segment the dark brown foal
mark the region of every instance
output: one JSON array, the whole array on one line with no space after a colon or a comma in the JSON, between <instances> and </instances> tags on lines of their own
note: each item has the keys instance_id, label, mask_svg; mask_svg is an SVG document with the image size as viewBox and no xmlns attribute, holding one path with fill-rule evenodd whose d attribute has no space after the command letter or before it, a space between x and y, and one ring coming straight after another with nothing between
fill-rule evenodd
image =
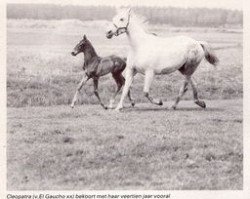
<instances>
[{"instance_id":1,"label":"dark brown foal","mask_svg":"<svg viewBox=\"0 0 250 199\"><path fill-rule=\"evenodd\" d=\"M121 89L125 82L125 78L123 77L122 73L126 66L126 64L125 60L119 57L114 55L106 57L99 57L96 52L89 40L87 39L86 35L84 35L82 40L76 45L72 53L70 53L74 56L82 52L84 53L84 64L83 69L85 72L84 76L79 84L71 104L72 109L73 108L77 99L77 97L80 91L83 86L89 79L93 79L94 87L94 93L98 99L101 105L104 109L111 108L113 108L113 104L118 93ZM103 104L99 95L98 90L98 82L100 77L105 75L109 73L112 73L112 77L113 77L117 85L117 89L116 91L110 100L110 103L108 107ZM130 92L128 92L128 96L132 106L136 103L131 99Z\"/></svg>"}]
</instances>

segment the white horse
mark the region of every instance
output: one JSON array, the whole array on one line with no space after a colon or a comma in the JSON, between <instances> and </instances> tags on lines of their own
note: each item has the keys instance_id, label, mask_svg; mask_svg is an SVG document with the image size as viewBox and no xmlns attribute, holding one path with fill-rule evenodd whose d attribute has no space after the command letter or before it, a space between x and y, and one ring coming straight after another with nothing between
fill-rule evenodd
<instances>
[{"instance_id":1,"label":"white horse","mask_svg":"<svg viewBox=\"0 0 250 199\"><path fill-rule=\"evenodd\" d=\"M194 102L204 109L206 106L205 102L198 99L197 89L191 77L204 57L210 64L217 65L218 59L213 53L209 46L206 42L197 41L191 38L184 36L180 36L165 38L156 36L156 35L145 32L140 21L131 11L131 9L127 9L119 12L112 20L113 24L111 29L106 32L106 37L110 39L113 35L117 36L123 33L126 33L129 42L130 48L127 59L127 64L125 76L125 84L120 101L115 110L119 110L123 108L123 103L124 99L127 94L132 83L135 75L137 72L145 75L144 89L143 89L145 96L151 103L159 105L163 104L161 100L156 100L149 95L149 90L155 75L165 74L169 74L177 70L178 70L183 74L185 78L183 86L180 89L179 94L172 108L175 109L182 96L187 90L187 85L190 83L193 90Z\"/></svg>"}]
</instances>

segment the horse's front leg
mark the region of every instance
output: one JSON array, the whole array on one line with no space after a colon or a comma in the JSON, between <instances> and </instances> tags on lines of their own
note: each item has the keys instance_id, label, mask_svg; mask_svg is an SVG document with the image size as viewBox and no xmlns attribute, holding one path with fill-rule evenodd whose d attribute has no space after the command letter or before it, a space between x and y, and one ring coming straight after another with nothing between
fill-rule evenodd
<instances>
[{"instance_id":1,"label":"horse's front leg","mask_svg":"<svg viewBox=\"0 0 250 199\"><path fill-rule=\"evenodd\" d=\"M125 75L125 83L122 93L121 98L115 110L117 111L122 109L123 107L123 103L125 98L128 94L132 83L135 75L136 73L135 69L131 67L126 67L125 72L126 72Z\"/></svg>"},{"instance_id":2,"label":"horse's front leg","mask_svg":"<svg viewBox=\"0 0 250 199\"><path fill-rule=\"evenodd\" d=\"M102 102L99 95L98 90L98 80L100 79L96 78L93 78L94 88L94 93L98 99L99 101L99 102L104 109L108 109L107 108Z\"/></svg>"},{"instance_id":3,"label":"horse's front leg","mask_svg":"<svg viewBox=\"0 0 250 199\"><path fill-rule=\"evenodd\" d=\"M80 91L83 86L90 78L91 77L89 77L85 74L82 79L80 83L79 83L76 91L71 104L71 108L74 108L75 103L77 100L78 95Z\"/></svg>"},{"instance_id":4,"label":"horse's front leg","mask_svg":"<svg viewBox=\"0 0 250 199\"><path fill-rule=\"evenodd\" d=\"M151 86L154 76L155 75L153 70L147 70L146 69L145 74L144 89L143 89L145 97L152 103L157 105L161 105L159 106L163 105L163 103L161 99L155 99L150 96L149 95L150 86Z\"/></svg>"}]
</instances>

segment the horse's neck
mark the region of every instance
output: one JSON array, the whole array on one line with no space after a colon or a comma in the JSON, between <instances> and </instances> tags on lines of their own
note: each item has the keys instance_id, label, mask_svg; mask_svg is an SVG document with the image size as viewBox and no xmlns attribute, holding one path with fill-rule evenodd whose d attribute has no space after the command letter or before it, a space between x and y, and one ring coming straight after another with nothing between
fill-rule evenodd
<instances>
[{"instance_id":1,"label":"horse's neck","mask_svg":"<svg viewBox=\"0 0 250 199\"><path fill-rule=\"evenodd\" d=\"M94 48L92 47L94 46L89 45L88 48L87 47L84 51L84 61L85 65L88 65L94 58L98 58L98 56Z\"/></svg>"},{"instance_id":2,"label":"horse's neck","mask_svg":"<svg viewBox=\"0 0 250 199\"><path fill-rule=\"evenodd\" d=\"M143 40L146 36L147 33L144 30L140 25L135 22L131 22L129 25L127 34L130 45L133 48L137 48L139 45L143 44Z\"/></svg>"}]
</instances>

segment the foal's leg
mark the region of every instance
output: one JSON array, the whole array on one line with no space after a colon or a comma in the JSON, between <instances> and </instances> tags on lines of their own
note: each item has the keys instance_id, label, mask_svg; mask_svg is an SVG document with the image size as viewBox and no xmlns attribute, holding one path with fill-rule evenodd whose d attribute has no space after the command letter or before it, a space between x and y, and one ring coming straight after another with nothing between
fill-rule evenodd
<instances>
[{"instance_id":1,"label":"foal's leg","mask_svg":"<svg viewBox=\"0 0 250 199\"><path fill-rule=\"evenodd\" d=\"M131 94L130 90L131 92L131 88L128 92L128 97L130 102L133 108L135 105L135 101L132 99Z\"/></svg>"},{"instance_id":2,"label":"foal's leg","mask_svg":"<svg viewBox=\"0 0 250 199\"><path fill-rule=\"evenodd\" d=\"M177 109L176 108L181 98L185 93L187 91L187 87L190 80L190 79L191 78L186 76L183 84L179 91L179 94L173 106L172 107L173 109Z\"/></svg>"},{"instance_id":3,"label":"foal's leg","mask_svg":"<svg viewBox=\"0 0 250 199\"><path fill-rule=\"evenodd\" d=\"M120 75L122 74L112 74L112 76L114 79L117 85L117 89L116 91L110 100L110 104L109 104L108 108L112 109L113 107L114 102L117 95L121 89L125 81L125 79Z\"/></svg>"},{"instance_id":4,"label":"foal's leg","mask_svg":"<svg viewBox=\"0 0 250 199\"><path fill-rule=\"evenodd\" d=\"M94 86L94 93L98 99L101 105L104 109L108 109L107 108L101 101L100 96L99 98L98 87L98 78L93 78Z\"/></svg>"},{"instance_id":5,"label":"foal's leg","mask_svg":"<svg viewBox=\"0 0 250 199\"><path fill-rule=\"evenodd\" d=\"M112 74L112 75L115 80L117 84L117 89L113 96L110 100L109 108L113 108L113 104L117 95L121 89L125 82L125 78L123 77L121 73L117 74ZM128 97L130 101L132 106L136 105L135 104L134 100L132 100L130 92L130 89L128 92Z\"/></svg>"},{"instance_id":6,"label":"foal's leg","mask_svg":"<svg viewBox=\"0 0 250 199\"><path fill-rule=\"evenodd\" d=\"M199 106L203 108L206 108L206 106L205 102L198 99L198 94L196 86L193 80L191 78L190 81L193 91L194 102Z\"/></svg>"},{"instance_id":7,"label":"foal's leg","mask_svg":"<svg viewBox=\"0 0 250 199\"><path fill-rule=\"evenodd\" d=\"M145 76L144 89L143 89L145 97L152 103L157 105L161 105L159 106L163 105L163 103L161 99L159 100L157 100L149 96L149 90L153 80L154 76L154 71L152 70L148 70L146 71L145 72Z\"/></svg>"},{"instance_id":8,"label":"foal's leg","mask_svg":"<svg viewBox=\"0 0 250 199\"><path fill-rule=\"evenodd\" d=\"M78 95L82 87L90 78L87 76L85 74L81 81L78 85L77 90L75 93L74 97L71 104L71 108L74 108L75 103L77 100Z\"/></svg>"}]
</instances>

